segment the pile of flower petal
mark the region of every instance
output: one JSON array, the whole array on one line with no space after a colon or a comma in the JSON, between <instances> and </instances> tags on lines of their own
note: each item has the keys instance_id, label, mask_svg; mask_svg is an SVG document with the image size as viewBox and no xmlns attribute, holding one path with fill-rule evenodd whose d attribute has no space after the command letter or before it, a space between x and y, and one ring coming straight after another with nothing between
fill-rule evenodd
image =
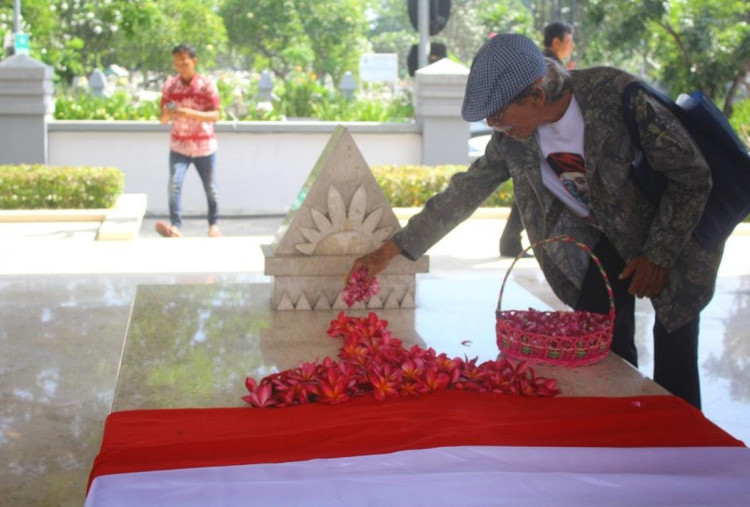
<instances>
[{"instance_id":1,"label":"pile of flower petal","mask_svg":"<svg viewBox=\"0 0 750 507\"><path fill-rule=\"evenodd\" d=\"M367 268L361 267L353 273L351 278L344 288L341 295L343 301L349 308L357 302L363 301L368 299L379 292L380 288L377 279L373 277L368 284L367 277Z\"/></svg>"},{"instance_id":2,"label":"pile of flower petal","mask_svg":"<svg viewBox=\"0 0 750 507\"><path fill-rule=\"evenodd\" d=\"M387 328L387 321L381 320L373 312L367 317L349 317L342 312L331 322L327 333L333 338L344 338L338 361L326 357L322 362L305 362L300 367L269 375L258 382L248 376L246 383L249 394L242 399L254 407L285 407L314 402L333 404L342 403L353 397L368 394L379 400L404 396L417 396L441 389L453 389L510 394L533 397L551 397L560 393L555 379L536 377L526 362L516 364L505 358L476 365L477 359L448 358L445 354L437 354L432 348L424 349L416 345L407 350L399 339L394 338Z\"/></svg>"},{"instance_id":3,"label":"pile of flower petal","mask_svg":"<svg viewBox=\"0 0 750 507\"><path fill-rule=\"evenodd\" d=\"M539 311L529 307L529 311L503 311L499 313L507 325L538 335L574 337L590 334L607 328L612 325L612 321L607 314L580 311L574 312L552 311Z\"/></svg>"}]
</instances>

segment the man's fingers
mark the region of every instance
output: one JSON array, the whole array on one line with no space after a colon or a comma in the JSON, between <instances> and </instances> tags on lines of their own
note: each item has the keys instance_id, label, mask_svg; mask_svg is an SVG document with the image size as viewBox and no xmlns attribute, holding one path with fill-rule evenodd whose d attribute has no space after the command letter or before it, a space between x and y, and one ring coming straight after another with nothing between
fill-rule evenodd
<instances>
[{"instance_id":1,"label":"man's fingers","mask_svg":"<svg viewBox=\"0 0 750 507\"><path fill-rule=\"evenodd\" d=\"M641 284L638 276L633 276L633 279L632 279L628 289L629 294L635 296L639 298L643 297L642 292Z\"/></svg>"},{"instance_id":2,"label":"man's fingers","mask_svg":"<svg viewBox=\"0 0 750 507\"><path fill-rule=\"evenodd\" d=\"M622 280L626 279L632 275L635 269L633 261L629 262L631 263L628 263L619 275L618 279Z\"/></svg>"},{"instance_id":3,"label":"man's fingers","mask_svg":"<svg viewBox=\"0 0 750 507\"><path fill-rule=\"evenodd\" d=\"M371 283L372 281L375 277L374 270L370 269L370 267L368 266L364 266L366 270L366 275L365 279L367 283Z\"/></svg>"},{"instance_id":4,"label":"man's fingers","mask_svg":"<svg viewBox=\"0 0 750 507\"><path fill-rule=\"evenodd\" d=\"M370 284L377 274L387 268L389 263L393 257L401 253L401 249L391 239L376 250L355 260L353 265L346 277L347 283L356 271L362 268L366 268L366 281Z\"/></svg>"},{"instance_id":5,"label":"man's fingers","mask_svg":"<svg viewBox=\"0 0 750 507\"><path fill-rule=\"evenodd\" d=\"M639 298L647 297L651 298L655 297L661 292L667 281L668 270L652 263L646 259L640 261L636 259L626 267L620 277L621 278L628 272L632 272L632 280L627 291L631 294Z\"/></svg>"},{"instance_id":6,"label":"man's fingers","mask_svg":"<svg viewBox=\"0 0 750 507\"><path fill-rule=\"evenodd\" d=\"M352 267L346 275L345 278L345 283L349 283L351 279L354 274L359 268L361 264L361 258L355 260L352 266Z\"/></svg>"}]
</instances>

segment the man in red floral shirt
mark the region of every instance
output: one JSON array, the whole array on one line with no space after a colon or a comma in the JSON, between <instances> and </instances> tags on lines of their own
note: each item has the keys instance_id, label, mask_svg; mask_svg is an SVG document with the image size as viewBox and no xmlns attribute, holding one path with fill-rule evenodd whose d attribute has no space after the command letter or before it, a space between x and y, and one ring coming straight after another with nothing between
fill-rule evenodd
<instances>
[{"instance_id":1,"label":"man in red floral shirt","mask_svg":"<svg viewBox=\"0 0 750 507\"><path fill-rule=\"evenodd\" d=\"M176 75L167 79L162 91L160 120L162 124L172 122L170 141L169 165L170 169L169 188L169 198L170 224L161 221L156 223L156 231L164 237L179 237L182 220L181 191L187 169L193 163L202 181L208 204L209 237L217 237L221 235L217 223L218 218L217 191L215 168L217 141L213 124L220 118L220 102L217 87L213 81L196 73L197 57L195 49L188 45L183 44L175 47L172 51Z\"/></svg>"}]
</instances>

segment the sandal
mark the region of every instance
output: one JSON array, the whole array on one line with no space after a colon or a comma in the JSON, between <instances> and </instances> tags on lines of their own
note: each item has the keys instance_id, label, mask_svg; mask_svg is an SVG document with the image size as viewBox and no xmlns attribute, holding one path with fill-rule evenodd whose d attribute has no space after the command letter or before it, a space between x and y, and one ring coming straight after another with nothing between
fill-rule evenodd
<instances>
[{"instance_id":1,"label":"sandal","mask_svg":"<svg viewBox=\"0 0 750 507\"><path fill-rule=\"evenodd\" d=\"M178 228L174 226L167 224L166 222L160 221L155 224L155 228L157 233L164 237L169 237L178 238L182 236Z\"/></svg>"}]
</instances>

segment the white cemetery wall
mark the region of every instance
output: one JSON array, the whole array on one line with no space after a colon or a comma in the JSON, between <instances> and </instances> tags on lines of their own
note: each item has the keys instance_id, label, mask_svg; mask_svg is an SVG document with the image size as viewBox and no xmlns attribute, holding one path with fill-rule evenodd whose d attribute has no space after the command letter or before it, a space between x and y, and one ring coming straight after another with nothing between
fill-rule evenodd
<instances>
[{"instance_id":1,"label":"white cemetery wall","mask_svg":"<svg viewBox=\"0 0 750 507\"><path fill-rule=\"evenodd\" d=\"M220 213L225 216L273 215L285 214L338 124L331 122L237 122L219 122L216 127L219 143L217 158ZM54 121L49 124L49 164L56 165L114 166L125 172L125 192L147 194L148 215L168 215L167 189L169 128L154 122ZM343 123L352 135L369 166L385 164L421 164L422 129L416 124ZM206 212L205 198L197 172L190 169L183 188L183 208L185 216L203 216Z\"/></svg>"}]
</instances>

